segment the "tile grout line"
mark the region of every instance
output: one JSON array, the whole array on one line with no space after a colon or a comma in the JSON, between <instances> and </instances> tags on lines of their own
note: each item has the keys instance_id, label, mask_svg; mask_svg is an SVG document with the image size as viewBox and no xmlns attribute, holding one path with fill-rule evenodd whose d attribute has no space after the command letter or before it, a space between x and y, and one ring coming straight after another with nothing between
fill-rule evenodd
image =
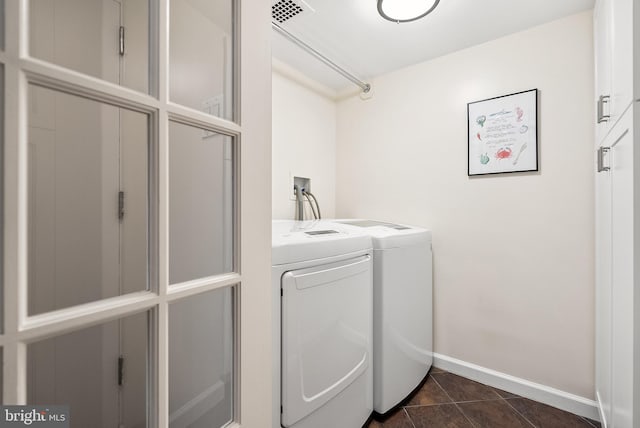
<instances>
[{"instance_id":1,"label":"tile grout line","mask_svg":"<svg viewBox=\"0 0 640 428\"><path fill-rule=\"evenodd\" d=\"M504 400L504 398L498 397L499 398L495 398L480 400L476 400L456 401L452 400L451 402L447 402L427 404L416 404L402 406L405 408L426 407L438 405L451 404L457 404L476 403L490 401L495 401Z\"/></svg>"},{"instance_id":2,"label":"tile grout line","mask_svg":"<svg viewBox=\"0 0 640 428\"><path fill-rule=\"evenodd\" d=\"M506 399L499 394L493 387L477 382L478 383L487 387L499 398L493 399L482 400L453 402L458 409L473 426L477 426L470 419L466 414L462 408L457 403L472 403L476 402L497 401L503 401L512 409L534 428L539 428L512 406L512 405L508 403ZM449 398L452 398L434 377L434 381L436 382ZM511 397L511 399L517 398L519 397Z\"/></svg>"},{"instance_id":3,"label":"tile grout line","mask_svg":"<svg viewBox=\"0 0 640 428\"><path fill-rule=\"evenodd\" d=\"M476 428L480 428L468 417L453 399L445 389L446 388L442 387L435 377L432 376L432 377L434 381L441 389L452 402L454 405L463 416L469 423L472 427Z\"/></svg>"},{"instance_id":4,"label":"tile grout line","mask_svg":"<svg viewBox=\"0 0 640 428\"><path fill-rule=\"evenodd\" d=\"M449 400L453 401L453 400L449 394L444 389L433 376L431 372L427 374L427 379L424 383L426 384L429 380L429 376L436 384L445 394L449 399ZM416 425L411 417L411 416L407 410L407 407L424 407L422 406L402 406L402 410L407 417L409 418L409 423L410 421L412 426L413 424L413 428L417 428ZM435 404L433 405L439 406L442 404Z\"/></svg>"},{"instance_id":5,"label":"tile grout line","mask_svg":"<svg viewBox=\"0 0 640 428\"><path fill-rule=\"evenodd\" d=\"M510 407L527 422L534 427L537 428L537 426L532 422L524 415L519 411L505 399L503 399L508 406Z\"/></svg>"},{"instance_id":6,"label":"tile grout line","mask_svg":"<svg viewBox=\"0 0 640 428\"><path fill-rule=\"evenodd\" d=\"M409 420L413 428L417 428L413 420L409 414L408 413L405 407L402 408L404 409L402 409L405 415Z\"/></svg>"},{"instance_id":7,"label":"tile grout line","mask_svg":"<svg viewBox=\"0 0 640 428\"><path fill-rule=\"evenodd\" d=\"M439 386L452 401L452 403L467 403L487 401L494 401L504 399L504 397L500 396L494 388L488 385L454 374L456 376L458 376L464 379L478 384L488 388L495 394L496 398L483 399L473 400L465 400L455 401L448 393L440 384L436 379L436 378L432 376L437 385ZM518 398L517 396L512 398Z\"/></svg>"},{"instance_id":8,"label":"tile grout line","mask_svg":"<svg viewBox=\"0 0 640 428\"><path fill-rule=\"evenodd\" d=\"M519 396L504 397L498 393L497 389L488 385L475 381L472 381L490 389L495 394L497 398L461 401L455 401L445 388L439 382L434 375L443 375L452 374L450 372L442 371L434 373L429 373L428 376L432 379L435 384L444 394L451 401L431 404L417 404L401 406L407 418L408 417L413 428L417 427L407 410L422 407L442 406L448 404L453 404L456 408L469 423L474 428L481 428L481 426L473 421L464 411L460 404L489 402L503 400L506 405L526 422L530 427L539 428L521 412L510 403L511 400L524 398ZM594 422L583 416L577 415L588 427L597 428ZM465 378L466 380L473 380Z\"/></svg>"},{"instance_id":9,"label":"tile grout line","mask_svg":"<svg viewBox=\"0 0 640 428\"><path fill-rule=\"evenodd\" d=\"M429 374L430 378L431 377L435 383L442 391L442 392L452 401L450 402L455 404L455 402L453 399L445 389L446 388L442 387L435 377L433 375ZM444 404L446 403L442 403L440 404Z\"/></svg>"},{"instance_id":10,"label":"tile grout line","mask_svg":"<svg viewBox=\"0 0 640 428\"><path fill-rule=\"evenodd\" d=\"M482 428L482 427L474 423L474 421L470 419L460 406L456 403L455 402L453 403L466 420L472 425L472 427L478 428Z\"/></svg>"}]
</instances>

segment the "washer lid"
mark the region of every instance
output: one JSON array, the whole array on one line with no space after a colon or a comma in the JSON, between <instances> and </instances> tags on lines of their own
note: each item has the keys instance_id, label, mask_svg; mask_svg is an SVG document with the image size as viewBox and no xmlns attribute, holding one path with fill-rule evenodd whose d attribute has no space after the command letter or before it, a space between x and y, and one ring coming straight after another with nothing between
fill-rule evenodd
<instances>
[{"instance_id":1,"label":"washer lid","mask_svg":"<svg viewBox=\"0 0 640 428\"><path fill-rule=\"evenodd\" d=\"M361 227L367 227L382 226L387 227L392 229L401 230L411 229L411 227L398 224L391 223L372 220L339 220L338 223L344 224Z\"/></svg>"},{"instance_id":2,"label":"washer lid","mask_svg":"<svg viewBox=\"0 0 640 428\"><path fill-rule=\"evenodd\" d=\"M368 250L372 248L371 237L359 230L335 223L322 221L299 221L275 220L272 224L272 266L324 258Z\"/></svg>"},{"instance_id":3,"label":"washer lid","mask_svg":"<svg viewBox=\"0 0 640 428\"><path fill-rule=\"evenodd\" d=\"M336 223L341 224L353 229L359 230L371 236L374 249L384 249L422 245L429 245L431 242L431 231L417 227L373 220L352 219L346 220L335 220Z\"/></svg>"}]
</instances>

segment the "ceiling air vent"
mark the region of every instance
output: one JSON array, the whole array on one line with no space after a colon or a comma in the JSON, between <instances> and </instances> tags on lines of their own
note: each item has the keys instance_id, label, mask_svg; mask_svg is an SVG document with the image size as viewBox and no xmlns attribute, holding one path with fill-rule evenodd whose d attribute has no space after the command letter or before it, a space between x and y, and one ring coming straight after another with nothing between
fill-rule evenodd
<instances>
[{"instance_id":1,"label":"ceiling air vent","mask_svg":"<svg viewBox=\"0 0 640 428\"><path fill-rule=\"evenodd\" d=\"M272 19L280 23L283 23L291 18L304 11L301 7L292 0L279 0L278 2L272 5Z\"/></svg>"}]
</instances>

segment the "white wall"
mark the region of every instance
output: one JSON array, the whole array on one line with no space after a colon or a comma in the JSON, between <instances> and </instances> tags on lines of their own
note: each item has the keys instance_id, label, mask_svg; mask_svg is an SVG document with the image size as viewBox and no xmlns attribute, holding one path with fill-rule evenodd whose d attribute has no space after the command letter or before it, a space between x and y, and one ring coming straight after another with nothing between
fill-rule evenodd
<instances>
[{"instance_id":1,"label":"white wall","mask_svg":"<svg viewBox=\"0 0 640 428\"><path fill-rule=\"evenodd\" d=\"M594 327L593 106L592 12L586 12L379 77L373 81L374 97L367 102L355 97L338 103L336 216L341 217L366 217L425 226L434 232L434 326L435 352L593 399L594 383ZM467 102L534 88L540 89L539 112L540 172L468 178L467 173Z\"/></svg>"},{"instance_id":2,"label":"white wall","mask_svg":"<svg viewBox=\"0 0 640 428\"><path fill-rule=\"evenodd\" d=\"M274 71L272 75L272 113L273 117L272 138L272 192L273 196L272 215L274 219L295 219L295 201L291 200L293 183L291 177L296 176L311 178L311 191L318 200L323 218L335 217L336 143L336 102ZM307 206L305 218L313 218Z\"/></svg>"}]
</instances>

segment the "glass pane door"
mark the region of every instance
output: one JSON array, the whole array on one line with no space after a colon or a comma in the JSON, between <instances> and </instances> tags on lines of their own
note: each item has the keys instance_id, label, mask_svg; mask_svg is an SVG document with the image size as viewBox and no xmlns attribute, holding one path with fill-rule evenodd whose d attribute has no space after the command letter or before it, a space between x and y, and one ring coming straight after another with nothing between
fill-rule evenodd
<instances>
[{"instance_id":1,"label":"glass pane door","mask_svg":"<svg viewBox=\"0 0 640 428\"><path fill-rule=\"evenodd\" d=\"M29 146L29 314L33 315L147 289L147 206L148 115L38 86L30 85Z\"/></svg>"},{"instance_id":2,"label":"glass pane door","mask_svg":"<svg viewBox=\"0 0 640 428\"><path fill-rule=\"evenodd\" d=\"M169 271L170 285L234 271L233 270L234 229L233 224L233 194L234 190L233 167L233 138L219 133L172 121L169 125L169 233L170 240L169 257Z\"/></svg>"},{"instance_id":3,"label":"glass pane door","mask_svg":"<svg viewBox=\"0 0 640 428\"><path fill-rule=\"evenodd\" d=\"M170 2L170 99L174 102L224 119L233 120L233 64L234 2L230 0L204 1L183 1L175 0Z\"/></svg>"},{"instance_id":4,"label":"glass pane door","mask_svg":"<svg viewBox=\"0 0 640 428\"><path fill-rule=\"evenodd\" d=\"M271 403L270 313L268 220L270 211L269 192L269 48L268 4L252 3L241 11L236 0L0 0L0 25L0 34L0 89L2 113L2 231L3 327L0 331L2 398L6 404L34 404L69 405L72 428L164 428L183 426L268 426ZM244 97L251 97L251 108L240 110L240 78ZM239 212L241 173L247 191L241 196L245 214ZM239 67L241 51L247 66L241 74ZM245 35L240 50L240 30Z\"/></svg>"},{"instance_id":5,"label":"glass pane door","mask_svg":"<svg viewBox=\"0 0 640 428\"><path fill-rule=\"evenodd\" d=\"M93 427L98 428L143 428L147 426L147 375L149 367L148 348L148 321L150 314L142 313L30 344L27 349L28 361L28 404L69 405L71 428Z\"/></svg>"},{"instance_id":6,"label":"glass pane door","mask_svg":"<svg viewBox=\"0 0 640 428\"><path fill-rule=\"evenodd\" d=\"M143 92L149 92L148 78L149 74L149 0L31 0L29 6L29 52L33 57L111 82Z\"/></svg>"},{"instance_id":7,"label":"glass pane door","mask_svg":"<svg viewBox=\"0 0 640 428\"><path fill-rule=\"evenodd\" d=\"M221 427L232 421L234 416L234 362L234 327L233 323L234 311L233 289L228 287L183 299L171 304L169 310L169 426L173 428L188 427Z\"/></svg>"}]
</instances>

